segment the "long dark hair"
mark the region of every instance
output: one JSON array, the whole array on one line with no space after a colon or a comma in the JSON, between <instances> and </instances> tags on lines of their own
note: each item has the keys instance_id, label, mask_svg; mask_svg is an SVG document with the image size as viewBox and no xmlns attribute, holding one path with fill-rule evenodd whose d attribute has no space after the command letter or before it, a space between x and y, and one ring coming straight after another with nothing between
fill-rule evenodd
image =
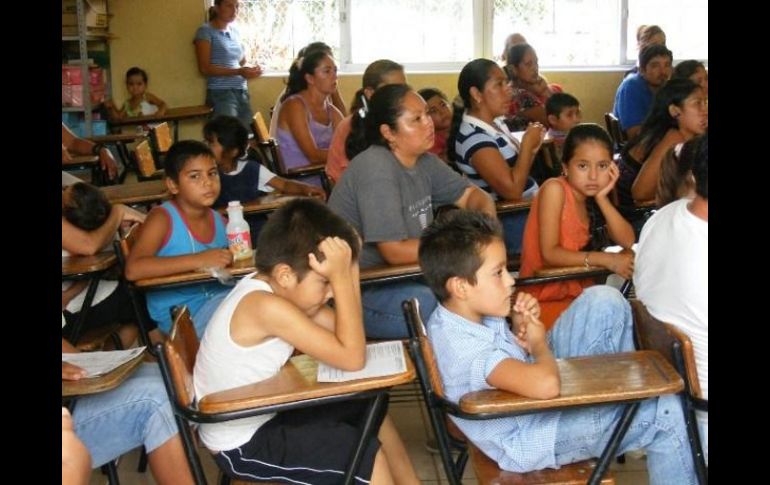
<instances>
[{"instance_id":1,"label":"long dark hair","mask_svg":"<svg viewBox=\"0 0 770 485\"><path fill-rule=\"evenodd\" d=\"M563 149L562 163L566 166L571 162L577 148L584 143L589 142L599 143L606 148L610 161L613 153L611 138L605 129L595 123L583 123L577 125L570 130L566 138ZM600 250L609 245L609 238L606 229L606 222L594 198L590 197L586 199L586 206L589 217L589 242L580 250L587 251Z\"/></svg>"},{"instance_id":2,"label":"long dark hair","mask_svg":"<svg viewBox=\"0 0 770 485\"><path fill-rule=\"evenodd\" d=\"M462 103L462 106L456 99L453 105L453 114L451 127L449 136L447 140L447 156L450 161L457 161L457 156L455 144L465 109L469 109L472 105L471 100L470 89L474 87L483 92L484 86L491 76L491 69L498 66L494 61L484 58L480 58L471 61L463 67L458 78L458 95Z\"/></svg>"},{"instance_id":3,"label":"long dark hair","mask_svg":"<svg viewBox=\"0 0 770 485\"><path fill-rule=\"evenodd\" d=\"M662 86L655 96L651 110L642 124L640 133L625 146L622 152L623 159L628 158L631 150L638 145L642 147L643 155L637 162L641 162L646 159L654 148L663 138L669 130L678 128L678 120L669 113L669 105L674 105L681 108L686 100L699 86L689 79L671 79Z\"/></svg>"},{"instance_id":4,"label":"long dark hair","mask_svg":"<svg viewBox=\"0 0 770 485\"><path fill-rule=\"evenodd\" d=\"M316 68L320 64L324 57L329 56L328 52L324 50L313 50L296 59L292 64L290 68L286 91L281 98L281 102L291 96L308 88L308 84L305 75L308 74L313 75Z\"/></svg>"},{"instance_id":5,"label":"long dark hair","mask_svg":"<svg viewBox=\"0 0 770 485\"><path fill-rule=\"evenodd\" d=\"M346 142L346 155L352 160L358 154L372 145L378 145L390 148L380 130L381 125L388 125L392 131L396 131L397 120L403 112L403 100L406 95L413 90L409 85L401 84L393 84L380 87L374 93L368 103L368 109L363 119L356 115L352 120L351 132Z\"/></svg>"}]
</instances>

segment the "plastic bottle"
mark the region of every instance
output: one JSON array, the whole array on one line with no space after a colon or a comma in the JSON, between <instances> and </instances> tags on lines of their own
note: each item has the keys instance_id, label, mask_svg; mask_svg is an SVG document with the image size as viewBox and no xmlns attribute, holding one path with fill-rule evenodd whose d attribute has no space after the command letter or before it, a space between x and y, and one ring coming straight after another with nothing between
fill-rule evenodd
<instances>
[{"instance_id":1,"label":"plastic bottle","mask_svg":"<svg viewBox=\"0 0 770 485\"><path fill-rule=\"evenodd\" d=\"M243 208L239 201L229 201L227 209L229 222L226 227L226 232L230 250L233 254L233 260L236 261L252 257L252 251L249 224L243 219Z\"/></svg>"}]
</instances>

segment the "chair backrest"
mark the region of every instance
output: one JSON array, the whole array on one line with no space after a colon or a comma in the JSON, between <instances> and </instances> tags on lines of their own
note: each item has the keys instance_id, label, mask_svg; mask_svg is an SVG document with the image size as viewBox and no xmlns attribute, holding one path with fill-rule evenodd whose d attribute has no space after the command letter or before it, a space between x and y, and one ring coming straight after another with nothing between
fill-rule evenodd
<instances>
[{"instance_id":1,"label":"chair backrest","mask_svg":"<svg viewBox=\"0 0 770 485\"><path fill-rule=\"evenodd\" d=\"M264 118L261 113L262 112L257 111L253 117L253 125L254 133L257 138L258 142L266 142L270 137L268 128Z\"/></svg>"},{"instance_id":2,"label":"chair backrest","mask_svg":"<svg viewBox=\"0 0 770 485\"><path fill-rule=\"evenodd\" d=\"M176 309L174 320L168 337L162 346L169 368L178 404L184 407L189 407L194 402L193 371L199 346L199 342L187 306Z\"/></svg>"},{"instance_id":3,"label":"chair backrest","mask_svg":"<svg viewBox=\"0 0 770 485\"><path fill-rule=\"evenodd\" d=\"M140 175L144 177L151 177L156 174L157 170L155 161L149 141L146 139L136 145L134 149L134 154Z\"/></svg>"},{"instance_id":4,"label":"chair backrest","mask_svg":"<svg viewBox=\"0 0 770 485\"><path fill-rule=\"evenodd\" d=\"M440 397L445 397L442 380L441 380L432 346L427 336L426 328L422 320L419 309L419 301L414 298L403 303L403 310L406 316L408 330L410 338L418 340L429 379L425 384L430 386L433 393Z\"/></svg>"},{"instance_id":5,"label":"chair backrest","mask_svg":"<svg viewBox=\"0 0 770 485\"><path fill-rule=\"evenodd\" d=\"M693 347L689 336L673 325L659 321L651 315L643 303L639 300L631 300L631 304L634 318L634 330L637 343L641 350L656 350L668 360L674 368L678 370L686 382L691 396L702 398L702 392L698 378ZM684 369L678 364L676 355L677 351L681 351Z\"/></svg>"},{"instance_id":6,"label":"chair backrest","mask_svg":"<svg viewBox=\"0 0 770 485\"><path fill-rule=\"evenodd\" d=\"M618 118L611 112L607 112L609 113L605 113L604 117L607 130L611 137L614 143L618 150L622 148L627 141L627 137L625 133L621 128Z\"/></svg>"},{"instance_id":7,"label":"chair backrest","mask_svg":"<svg viewBox=\"0 0 770 485\"><path fill-rule=\"evenodd\" d=\"M168 122L163 122L156 125L150 130L150 135L154 142L156 149L159 153L165 153L169 150L173 143L173 139Z\"/></svg>"}]
</instances>

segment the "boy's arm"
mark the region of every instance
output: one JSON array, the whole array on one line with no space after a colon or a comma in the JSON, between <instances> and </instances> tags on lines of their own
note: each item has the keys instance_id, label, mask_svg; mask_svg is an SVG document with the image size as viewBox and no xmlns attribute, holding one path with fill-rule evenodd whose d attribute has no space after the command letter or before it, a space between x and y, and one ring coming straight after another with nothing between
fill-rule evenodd
<instances>
[{"instance_id":1,"label":"boy's arm","mask_svg":"<svg viewBox=\"0 0 770 485\"><path fill-rule=\"evenodd\" d=\"M152 94L147 91L145 94L149 102L157 106L158 110L156 113L157 116L161 116L165 114L168 108L167 104L163 100Z\"/></svg>"},{"instance_id":2,"label":"boy's arm","mask_svg":"<svg viewBox=\"0 0 770 485\"><path fill-rule=\"evenodd\" d=\"M266 184L284 194L306 196L318 198L322 200L326 200L326 194L322 188L308 184L275 176Z\"/></svg>"},{"instance_id":3,"label":"boy's arm","mask_svg":"<svg viewBox=\"0 0 770 485\"><path fill-rule=\"evenodd\" d=\"M473 185L466 188L462 195L454 204L463 209L476 210L485 213L497 219L495 204L491 197L484 191Z\"/></svg>"},{"instance_id":4,"label":"boy's arm","mask_svg":"<svg viewBox=\"0 0 770 485\"><path fill-rule=\"evenodd\" d=\"M157 208L151 211L142 227L133 248L127 257L125 272L126 278L130 281L148 278L164 276L193 271L208 267L224 267L232 263L232 253L227 249L213 249L193 254L165 257L156 256L162 245L170 226L168 216L165 210Z\"/></svg>"},{"instance_id":5,"label":"boy's arm","mask_svg":"<svg viewBox=\"0 0 770 485\"><path fill-rule=\"evenodd\" d=\"M351 371L361 369L365 364L365 338L363 326L358 269L358 264L351 264L351 250L344 240L337 238L327 238L318 245L326 258L320 264L313 255L308 256L311 268L329 280L335 301L335 319L333 332L313 321L301 310L289 301L274 295L260 295L264 299L270 298L270 304L259 306L259 312L255 313L267 335L272 335L287 341L299 350L321 361L338 368ZM326 310L319 315L323 321Z\"/></svg>"},{"instance_id":6,"label":"boy's arm","mask_svg":"<svg viewBox=\"0 0 770 485\"><path fill-rule=\"evenodd\" d=\"M547 344L544 327L542 323L531 314L527 314L522 324L527 326L522 332L526 337L530 355L535 359L534 363L525 362L510 358L502 360L487 376L487 382L496 388L519 394L526 397L541 399L550 399L559 395L560 389L560 378L557 364Z\"/></svg>"},{"instance_id":7,"label":"boy's arm","mask_svg":"<svg viewBox=\"0 0 770 485\"><path fill-rule=\"evenodd\" d=\"M92 255L97 253L108 244L113 238L120 224L123 220L123 216L125 212L125 206L117 204L112 206L110 214L106 222L98 228L91 231L86 231L74 226L62 216L62 248L73 254L82 255Z\"/></svg>"}]
</instances>

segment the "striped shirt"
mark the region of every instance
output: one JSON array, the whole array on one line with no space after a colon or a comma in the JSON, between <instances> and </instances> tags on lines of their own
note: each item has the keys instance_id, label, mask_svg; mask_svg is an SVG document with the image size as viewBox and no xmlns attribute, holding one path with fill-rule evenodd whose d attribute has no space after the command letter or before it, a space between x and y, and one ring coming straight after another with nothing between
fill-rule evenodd
<instances>
[{"instance_id":1,"label":"striped shirt","mask_svg":"<svg viewBox=\"0 0 770 485\"><path fill-rule=\"evenodd\" d=\"M500 151L501 155L509 167L514 167L518 157L518 152L512 144L508 143L502 134L494 137L484 129L467 122L463 121L460 126L455 143L455 148L457 155L457 166L473 183L490 194L494 200L499 200L498 196L472 165L471 160L473 156L480 148L494 148ZM534 185L535 181L530 176L525 186L525 191Z\"/></svg>"},{"instance_id":2,"label":"striped shirt","mask_svg":"<svg viewBox=\"0 0 770 485\"><path fill-rule=\"evenodd\" d=\"M223 31L213 28L207 23L197 29L194 41L205 41L211 43L210 64L221 67L237 69L241 67L240 62L245 55L241 44L241 37L237 29L230 25ZM209 76L207 80L207 89L217 90L230 89L247 89L246 78L239 75L231 75L229 76Z\"/></svg>"},{"instance_id":3,"label":"striped shirt","mask_svg":"<svg viewBox=\"0 0 770 485\"><path fill-rule=\"evenodd\" d=\"M510 358L527 362L533 361L520 346L516 344L504 318L496 317L484 317L481 324L474 323L450 311L439 303L428 322L427 331L434 348L437 363L447 398L457 403L464 394L475 391L491 389L486 379L500 362ZM542 412L532 414L485 420L467 420L450 416L464 434L488 456L506 470L522 472L556 466L554 447L560 412Z\"/></svg>"}]
</instances>

